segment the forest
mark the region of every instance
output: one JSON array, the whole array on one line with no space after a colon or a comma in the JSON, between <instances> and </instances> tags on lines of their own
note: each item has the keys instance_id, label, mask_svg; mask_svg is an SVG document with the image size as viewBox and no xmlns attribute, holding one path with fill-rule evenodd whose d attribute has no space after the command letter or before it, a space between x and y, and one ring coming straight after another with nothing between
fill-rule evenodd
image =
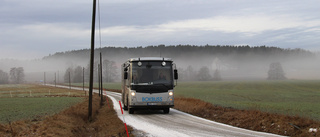
<instances>
[{"instance_id":1,"label":"forest","mask_svg":"<svg viewBox=\"0 0 320 137\"><path fill-rule=\"evenodd\" d=\"M273 59L299 57L297 58L314 57L315 53L299 48L295 49L284 49L276 47L259 46L251 47L247 45L245 46L239 46L223 45L225 46L217 45L207 45L203 46L189 45L172 45L168 46L162 45L157 46L137 47L104 47L100 49L97 49L94 51L103 53L103 57L110 58L110 60L117 60L126 59L131 57L146 56L154 56L169 57L175 59L183 58L193 56L191 57L204 56L209 56L221 58L228 57L228 59L240 59L238 58L247 59L244 57L248 57L252 56L267 59ZM68 59L87 59L89 55L89 49L84 49L80 50L75 50L55 53L55 54L44 57L43 59L57 59L61 58ZM95 53L96 57L99 55Z\"/></svg>"}]
</instances>

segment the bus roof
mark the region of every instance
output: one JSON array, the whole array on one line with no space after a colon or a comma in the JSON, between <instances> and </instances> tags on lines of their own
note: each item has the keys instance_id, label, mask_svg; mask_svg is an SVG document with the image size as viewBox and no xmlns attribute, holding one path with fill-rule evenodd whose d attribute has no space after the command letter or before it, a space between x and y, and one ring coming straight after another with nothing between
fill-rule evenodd
<instances>
[{"instance_id":1,"label":"bus roof","mask_svg":"<svg viewBox=\"0 0 320 137\"><path fill-rule=\"evenodd\" d=\"M171 58L157 57L140 57L138 58L131 58L127 61L133 62L131 61L172 61L172 59Z\"/></svg>"}]
</instances>

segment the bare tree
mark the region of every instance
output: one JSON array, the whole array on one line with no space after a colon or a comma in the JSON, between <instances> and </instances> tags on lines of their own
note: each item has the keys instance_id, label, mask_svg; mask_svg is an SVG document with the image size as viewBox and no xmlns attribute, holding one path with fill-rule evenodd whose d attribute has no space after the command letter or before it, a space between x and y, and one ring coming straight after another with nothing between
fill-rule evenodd
<instances>
[{"instance_id":1,"label":"bare tree","mask_svg":"<svg viewBox=\"0 0 320 137\"><path fill-rule=\"evenodd\" d=\"M216 69L213 75L213 80L217 81L221 81L222 79L219 69Z\"/></svg>"},{"instance_id":2,"label":"bare tree","mask_svg":"<svg viewBox=\"0 0 320 137\"><path fill-rule=\"evenodd\" d=\"M85 75L84 73L85 77L85 81L89 83L90 73L90 64L89 62L85 68Z\"/></svg>"},{"instance_id":3,"label":"bare tree","mask_svg":"<svg viewBox=\"0 0 320 137\"><path fill-rule=\"evenodd\" d=\"M4 72L5 71L0 70L0 84L8 84L9 82L9 78L8 73Z\"/></svg>"},{"instance_id":4,"label":"bare tree","mask_svg":"<svg viewBox=\"0 0 320 137\"><path fill-rule=\"evenodd\" d=\"M81 83L82 81L83 70L81 66L77 66L74 70L73 77L74 78L72 78L74 83Z\"/></svg>"},{"instance_id":5,"label":"bare tree","mask_svg":"<svg viewBox=\"0 0 320 137\"><path fill-rule=\"evenodd\" d=\"M102 64L103 64L103 69L104 81L108 82L112 82L116 80L117 74L117 67L115 62L114 61L110 61L106 59L107 60L104 60Z\"/></svg>"},{"instance_id":6,"label":"bare tree","mask_svg":"<svg viewBox=\"0 0 320 137\"><path fill-rule=\"evenodd\" d=\"M187 80L186 77L187 79L187 74L186 70L182 69L184 68L179 67L178 69L179 75L179 80Z\"/></svg>"},{"instance_id":7,"label":"bare tree","mask_svg":"<svg viewBox=\"0 0 320 137\"><path fill-rule=\"evenodd\" d=\"M70 68L67 68L66 72L65 70L64 81L65 83L69 83L69 72L72 77L74 72L74 71L72 67L68 67Z\"/></svg>"},{"instance_id":8,"label":"bare tree","mask_svg":"<svg viewBox=\"0 0 320 137\"><path fill-rule=\"evenodd\" d=\"M21 84L24 80L24 78L25 76L23 67L17 67L19 68L14 67L10 69L10 78L13 83L17 84Z\"/></svg>"},{"instance_id":9,"label":"bare tree","mask_svg":"<svg viewBox=\"0 0 320 137\"><path fill-rule=\"evenodd\" d=\"M196 77L196 73L191 65L189 65L186 70L186 80L192 81L190 80L197 80L195 79Z\"/></svg>"},{"instance_id":10,"label":"bare tree","mask_svg":"<svg viewBox=\"0 0 320 137\"><path fill-rule=\"evenodd\" d=\"M212 65L212 69L213 71L215 67L215 70L213 74L213 80L218 81L222 80L220 71L221 67L221 60L217 57L215 57L215 58Z\"/></svg>"},{"instance_id":11,"label":"bare tree","mask_svg":"<svg viewBox=\"0 0 320 137\"><path fill-rule=\"evenodd\" d=\"M271 80L284 80L286 79L285 74L283 70L282 65L278 62L273 62L275 63L271 63L269 68L268 75L268 79Z\"/></svg>"},{"instance_id":12,"label":"bare tree","mask_svg":"<svg viewBox=\"0 0 320 137\"><path fill-rule=\"evenodd\" d=\"M212 78L209 71L209 68L204 66L205 67L200 68L199 72L198 73L198 80L203 81L207 81L211 79Z\"/></svg>"}]
</instances>

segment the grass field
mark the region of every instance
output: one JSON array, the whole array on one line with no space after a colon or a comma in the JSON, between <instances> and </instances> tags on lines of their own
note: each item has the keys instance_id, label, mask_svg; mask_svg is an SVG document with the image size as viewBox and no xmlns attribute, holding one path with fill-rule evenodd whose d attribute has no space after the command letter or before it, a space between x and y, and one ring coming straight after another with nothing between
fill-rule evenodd
<instances>
[{"instance_id":1,"label":"grass field","mask_svg":"<svg viewBox=\"0 0 320 137\"><path fill-rule=\"evenodd\" d=\"M297 115L314 119L320 120L320 81L307 81L290 80L286 81L239 81L195 82L180 82L175 89L175 95L180 96L197 98L216 105L227 107L231 107L241 109L251 109L264 111L273 113L277 113L289 115Z\"/></svg>"},{"instance_id":2,"label":"grass field","mask_svg":"<svg viewBox=\"0 0 320 137\"><path fill-rule=\"evenodd\" d=\"M0 101L0 123L6 123L18 120L27 119L31 119L29 120L40 118L47 115L51 115L59 112L64 109L69 107L83 100L83 98L75 97L44 97L40 98L1 98Z\"/></svg>"},{"instance_id":3,"label":"grass field","mask_svg":"<svg viewBox=\"0 0 320 137\"><path fill-rule=\"evenodd\" d=\"M320 120L320 80L297 80L275 81L260 80L262 81L219 81L197 82L179 82L175 89L175 96L180 96L197 98L213 104L225 107L231 107L241 109L251 109L274 113L290 115L295 115ZM121 83L105 83L103 88L112 89L121 89ZM98 85L94 86L98 88Z\"/></svg>"},{"instance_id":4,"label":"grass field","mask_svg":"<svg viewBox=\"0 0 320 137\"><path fill-rule=\"evenodd\" d=\"M59 88L50 87L37 85L13 85L7 84L9 85L0 85L0 123L6 123L18 120L27 119L35 119L43 117L41 116L49 115L57 113L66 108L73 105L78 102L82 101L84 98L76 97L68 97L70 91L70 95L84 95L84 93L79 91ZM52 96L62 95L65 97L54 97Z\"/></svg>"}]
</instances>

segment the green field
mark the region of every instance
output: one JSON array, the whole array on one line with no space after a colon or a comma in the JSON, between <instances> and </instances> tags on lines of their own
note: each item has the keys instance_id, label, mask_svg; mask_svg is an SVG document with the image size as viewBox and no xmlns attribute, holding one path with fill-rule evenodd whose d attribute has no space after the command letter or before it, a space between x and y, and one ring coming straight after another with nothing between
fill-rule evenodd
<instances>
[{"instance_id":1,"label":"green field","mask_svg":"<svg viewBox=\"0 0 320 137\"><path fill-rule=\"evenodd\" d=\"M0 101L0 123L8 123L9 121L13 121L25 119L30 119L30 120L41 117L47 115L51 115L59 112L64 109L69 107L83 100L83 98L75 97L43 97L41 98L1 98Z\"/></svg>"},{"instance_id":2,"label":"green field","mask_svg":"<svg viewBox=\"0 0 320 137\"><path fill-rule=\"evenodd\" d=\"M290 115L295 115L320 120L320 80L297 80L275 81L259 80L261 81L219 81L197 82L179 82L175 89L175 97L180 96L197 98L216 105L241 109L251 109L274 113ZM104 84L104 88L115 89L121 89L121 83L110 83Z\"/></svg>"},{"instance_id":3,"label":"green field","mask_svg":"<svg viewBox=\"0 0 320 137\"><path fill-rule=\"evenodd\" d=\"M192 97L204 100L213 104L222 106L227 107L231 107L241 109L251 109L264 111L273 113L277 113L289 115L297 115L314 119L320 120L320 81L307 81L290 80L286 81L228 81L206 82L180 82L175 89L175 95L177 96Z\"/></svg>"},{"instance_id":4,"label":"green field","mask_svg":"<svg viewBox=\"0 0 320 137\"><path fill-rule=\"evenodd\" d=\"M61 95L65 96L70 94L73 95L83 95L83 92L73 90L58 88L36 85L29 85L23 84L19 85L9 84L7 85L0 85L0 123L6 123L18 120L28 119L33 120L31 119L41 118L42 116L54 114L59 112L64 109L69 107L84 99L80 97L57 97L57 95ZM47 95L55 95L49 97Z\"/></svg>"}]
</instances>

